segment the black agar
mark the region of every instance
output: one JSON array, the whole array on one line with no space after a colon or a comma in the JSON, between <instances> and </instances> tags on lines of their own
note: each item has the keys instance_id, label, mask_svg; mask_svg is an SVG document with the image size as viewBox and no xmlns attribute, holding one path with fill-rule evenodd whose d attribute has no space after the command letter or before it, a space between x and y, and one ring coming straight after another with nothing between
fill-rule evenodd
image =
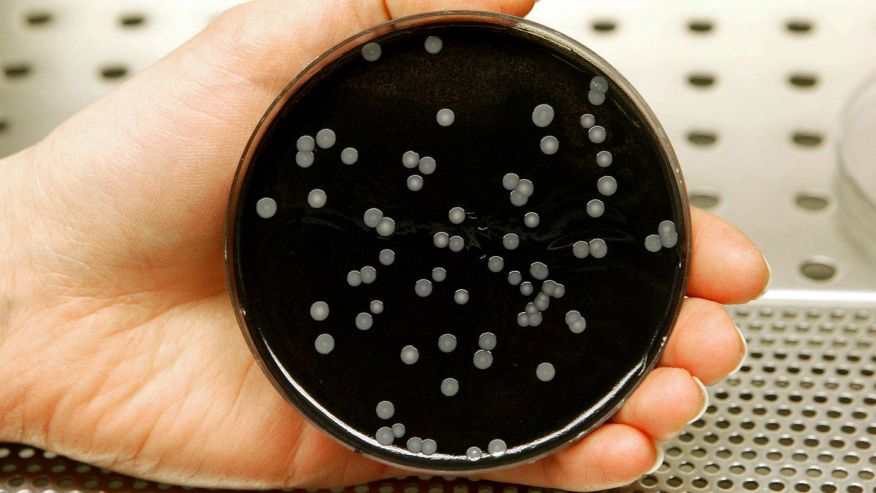
<instances>
[{"instance_id":1,"label":"black agar","mask_svg":"<svg viewBox=\"0 0 876 493\"><path fill-rule=\"evenodd\" d=\"M402 19L351 38L316 61L285 89L256 131L241 161L229 202L226 253L233 303L249 345L278 390L311 421L341 442L378 460L419 470L465 472L493 469L536 459L582 436L609 418L655 363L678 313L686 284L689 250L689 219L683 181L664 133L637 93L606 63L579 44L549 29L509 16L469 13L447 13Z\"/></svg>"}]
</instances>

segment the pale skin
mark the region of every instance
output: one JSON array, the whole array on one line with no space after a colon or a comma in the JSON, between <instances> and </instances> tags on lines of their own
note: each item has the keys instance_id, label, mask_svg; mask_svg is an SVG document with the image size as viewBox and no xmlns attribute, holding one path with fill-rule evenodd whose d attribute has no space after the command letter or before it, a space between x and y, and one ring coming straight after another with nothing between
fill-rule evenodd
<instances>
[{"instance_id":1,"label":"pale skin","mask_svg":"<svg viewBox=\"0 0 876 493\"><path fill-rule=\"evenodd\" d=\"M177 483L223 487L324 486L343 485L408 474L351 452L306 422L270 385L246 347L232 311L224 279L223 228L225 205L234 170L250 133L274 97L312 59L349 35L390 19L427 11L450 9L491 10L524 16L532 0L363 0L351 1L261 0L224 13L200 35L63 124L40 143L0 162L0 412L0 441L21 441L136 476ZM769 280L768 267L757 248L735 229L707 212L693 210L693 249L689 296L657 369L650 374L611 421L578 442L536 463L482 475L489 479L573 490L593 490L629 483L650 469L657 459L659 442L676 434L703 409L704 397L695 378L708 385L717 382L738 366L745 353L744 341L720 304L745 302L760 295Z\"/></svg>"}]
</instances>

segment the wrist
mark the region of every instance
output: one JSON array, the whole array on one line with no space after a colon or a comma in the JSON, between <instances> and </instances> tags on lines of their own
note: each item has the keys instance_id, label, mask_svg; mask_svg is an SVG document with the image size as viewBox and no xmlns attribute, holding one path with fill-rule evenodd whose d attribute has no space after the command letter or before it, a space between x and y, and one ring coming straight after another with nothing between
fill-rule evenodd
<instances>
[{"instance_id":1,"label":"wrist","mask_svg":"<svg viewBox=\"0 0 876 493\"><path fill-rule=\"evenodd\" d=\"M33 151L28 149L17 154L0 160L0 208L3 212L3 223L0 227L0 441L19 441L23 439L25 397L28 393L26 387L29 372L27 367L33 360L32 350L21 346L23 319L30 303L33 284L29 282L32 263L29 259L30 234L25 217L30 213L27 196L31 193L26 184L27 165ZM27 338L33 342L37 338L36 334L28 332Z\"/></svg>"}]
</instances>

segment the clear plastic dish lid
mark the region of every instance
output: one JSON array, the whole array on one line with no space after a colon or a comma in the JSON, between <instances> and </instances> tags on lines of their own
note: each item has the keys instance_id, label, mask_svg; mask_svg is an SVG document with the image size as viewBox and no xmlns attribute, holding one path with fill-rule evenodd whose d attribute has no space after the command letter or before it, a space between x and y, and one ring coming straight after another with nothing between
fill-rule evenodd
<instances>
[{"instance_id":1,"label":"clear plastic dish lid","mask_svg":"<svg viewBox=\"0 0 876 493\"><path fill-rule=\"evenodd\" d=\"M234 308L255 357L276 387L310 422L350 448L383 462L418 470L457 472L480 471L535 460L581 437L608 419L656 362L677 315L686 285L690 236L686 195L676 159L661 127L640 97L612 67L580 44L542 26L507 16L459 12L404 18L357 35L324 54L288 85L258 126L244 154L230 196L226 242L227 266Z\"/></svg>"}]
</instances>

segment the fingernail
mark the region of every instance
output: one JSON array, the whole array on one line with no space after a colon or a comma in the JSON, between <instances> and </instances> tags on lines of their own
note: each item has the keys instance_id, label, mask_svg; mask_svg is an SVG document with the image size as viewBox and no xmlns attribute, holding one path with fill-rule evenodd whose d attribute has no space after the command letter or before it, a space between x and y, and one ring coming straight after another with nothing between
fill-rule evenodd
<instances>
[{"instance_id":1,"label":"fingernail","mask_svg":"<svg viewBox=\"0 0 876 493\"><path fill-rule=\"evenodd\" d=\"M746 361L748 356L748 345L745 337L741 330L737 325L736 328L737 332L742 342L743 348L743 353L741 358L736 368L730 372L730 375L734 374L739 371Z\"/></svg>"},{"instance_id":2,"label":"fingernail","mask_svg":"<svg viewBox=\"0 0 876 493\"><path fill-rule=\"evenodd\" d=\"M692 377L693 379L700 389L702 396L702 407L695 417L694 417L687 423L690 424L700 419L706 412L710 403L710 400L708 392L705 386L700 379L696 377Z\"/></svg>"},{"instance_id":3,"label":"fingernail","mask_svg":"<svg viewBox=\"0 0 876 493\"><path fill-rule=\"evenodd\" d=\"M656 442L654 444L657 453L657 457L654 464L648 471L643 474L645 475L652 474L657 471L662 464L665 458L665 453L661 445Z\"/></svg>"},{"instance_id":4,"label":"fingernail","mask_svg":"<svg viewBox=\"0 0 876 493\"><path fill-rule=\"evenodd\" d=\"M768 271L768 278L767 282L764 286L763 289L756 299L763 297L769 289L772 283L773 277L773 272L769 263L765 256L763 256L763 259Z\"/></svg>"}]
</instances>

